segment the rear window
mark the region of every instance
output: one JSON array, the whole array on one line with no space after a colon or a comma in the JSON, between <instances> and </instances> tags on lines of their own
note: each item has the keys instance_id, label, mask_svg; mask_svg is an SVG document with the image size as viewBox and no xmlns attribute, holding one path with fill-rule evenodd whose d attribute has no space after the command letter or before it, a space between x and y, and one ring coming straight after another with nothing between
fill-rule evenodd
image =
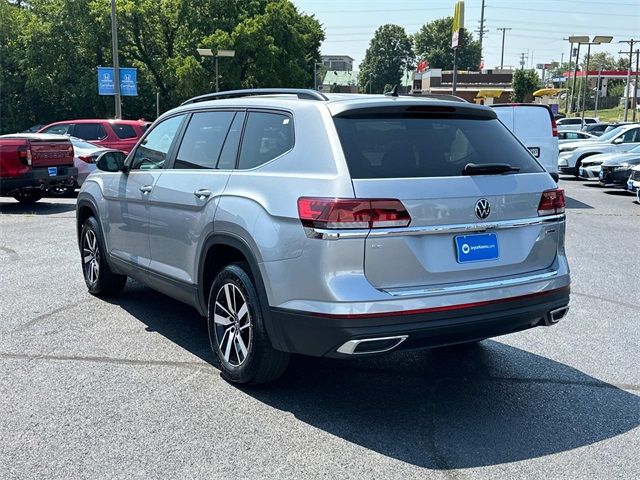
<instances>
[{"instance_id":1,"label":"rear window","mask_svg":"<svg viewBox=\"0 0 640 480\"><path fill-rule=\"evenodd\" d=\"M463 168L468 164L504 163L520 168L519 173L532 173L544 171L512 134L496 119L438 118L401 114L357 116L335 118L335 122L352 178L401 178L461 176Z\"/></svg>"},{"instance_id":2,"label":"rear window","mask_svg":"<svg viewBox=\"0 0 640 480\"><path fill-rule=\"evenodd\" d=\"M106 133L104 129L101 124L97 123L81 123L75 125L73 131L73 136L86 140L98 140L102 139L106 137Z\"/></svg>"},{"instance_id":3,"label":"rear window","mask_svg":"<svg viewBox=\"0 0 640 480\"><path fill-rule=\"evenodd\" d=\"M117 136L121 139L125 139L136 138L137 134L132 126L125 124L111 123L111 127Z\"/></svg>"}]
</instances>

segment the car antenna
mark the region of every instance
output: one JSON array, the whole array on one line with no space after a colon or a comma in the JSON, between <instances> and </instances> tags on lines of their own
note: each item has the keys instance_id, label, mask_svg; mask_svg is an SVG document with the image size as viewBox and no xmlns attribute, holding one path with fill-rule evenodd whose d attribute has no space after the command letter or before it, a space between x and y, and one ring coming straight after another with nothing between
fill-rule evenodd
<instances>
[{"instance_id":1,"label":"car antenna","mask_svg":"<svg viewBox=\"0 0 640 480\"><path fill-rule=\"evenodd\" d=\"M397 97L399 96L398 91L398 86L399 85L395 84L392 89L391 91L385 93L384 95L386 96Z\"/></svg>"}]
</instances>

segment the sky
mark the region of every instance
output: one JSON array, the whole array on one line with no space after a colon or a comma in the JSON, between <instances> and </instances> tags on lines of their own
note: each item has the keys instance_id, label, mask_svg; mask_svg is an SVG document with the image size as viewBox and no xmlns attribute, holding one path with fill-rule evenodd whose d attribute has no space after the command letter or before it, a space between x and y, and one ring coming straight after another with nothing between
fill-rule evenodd
<instances>
[{"instance_id":1,"label":"sky","mask_svg":"<svg viewBox=\"0 0 640 480\"><path fill-rule=\"evenodd\" d=\"M572 35L614 35L613 42L609 45L592 46L592 53L607 51L617 58L620 50L629 50L629 45L616 42L633 38L640 40L640 0L485 0L485 29L489 30L483 41L483 55L486 68L493 68L500 65L501 42L502 34L497 28L504 27L513 29L506 32L504 60L504 66L520 67L520 53L526 53L526 68L534 68L536 64L567 60L569 53L569 42L562 39ZM408 34L413 34L424 24L434 19L453 15L455 0L292 0L302 12L314 15L323 24L326 38L321 47L322 55L349 55L355 59L354 69L358 68L375 30L383 24L394 23L404 27ZM479 26L482 0L465 0L465 29L475 31Z\"/></svg>"}]
</instances>

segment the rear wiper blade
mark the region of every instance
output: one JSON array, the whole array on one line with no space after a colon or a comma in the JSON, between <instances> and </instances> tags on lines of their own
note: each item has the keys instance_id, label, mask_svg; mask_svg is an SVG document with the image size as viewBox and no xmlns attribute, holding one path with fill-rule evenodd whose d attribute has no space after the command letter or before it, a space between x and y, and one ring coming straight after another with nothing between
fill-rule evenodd
<instances>
[{"instance_id":1,"label":"rear wiper blade","mask_svg":"<svg viewBox=\"0 0 640 480\"><path fill-rule=\"evenodd\" d=\"M462 171L462 175L482 175L501 174L513 172L517 172L521 169L518 167L514 167L509 164L505 163L493 163L481 164L469 163L465 165Z\"/></svg>"}]
</instances>

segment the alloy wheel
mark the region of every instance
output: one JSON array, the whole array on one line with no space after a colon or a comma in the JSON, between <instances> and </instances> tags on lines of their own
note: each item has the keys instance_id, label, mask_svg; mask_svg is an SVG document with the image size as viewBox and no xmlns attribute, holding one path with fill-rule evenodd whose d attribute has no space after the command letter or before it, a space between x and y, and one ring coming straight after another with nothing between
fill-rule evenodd
<instances>
[{"instance_id":1,"label":"alloy wheel","mask_svg":"<svg viewBox=\"0 0 640 480\"><path fill-rule=\"evenodd\" d=\"M88 228L85 233L83 245L83 261L85 277L90 285L95 285L98 279L99 271L99 264L100 256L99 247L96 235L94 231Z\"/></svg>"},{"instance_id":2,"label":"alloy wheel","mask_svg":"<svg viewBox=\"0 0 640 480\"><path fill-rule=\"evenodd\" d=\"M214 312L215 336L221 353L225 361L233 367L238 367L244 363L248 356L251 346L252 323L247 301L243 293L234 283L228 282L223 285L217 293L215 301Z\"/></svg>"}]
</instances>

